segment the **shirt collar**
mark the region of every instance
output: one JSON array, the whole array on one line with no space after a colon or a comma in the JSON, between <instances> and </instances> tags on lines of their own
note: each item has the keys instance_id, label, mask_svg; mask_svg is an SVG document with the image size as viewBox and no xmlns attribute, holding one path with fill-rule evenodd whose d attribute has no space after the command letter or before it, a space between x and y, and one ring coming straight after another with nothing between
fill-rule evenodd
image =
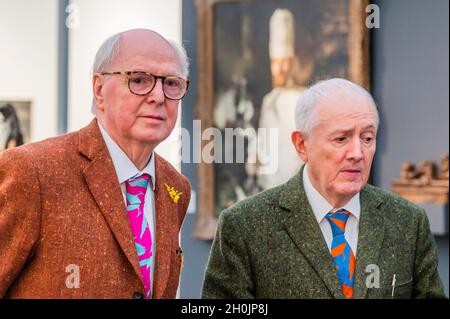
<instances>
[{"instance_id":1,"label":"shirt collar","mask_svg":"<svg viewBox=\"0 0 450 319\"><path fill-rule=\"evenodd\" d=\"M352 197L350 201L343 206L335 208L318 192L312 184L309 177L308 171L308 167L305 163L305 167L303 171L303 183L306 195L310 204L317 221L319 223L325 218L326 214L332 211L336 211L340 209L344 209L349 212L359 220L360 212L360 195L359 191L355 196Z\"/></svg>"},{"instance_id":2,"label":"shirt collar","mask_svg":"<svg viewBox=\"0 0 450 319\"><path fill-rule=\"evenodd\" d=\"M151 155L150 160L143 170L139 171L134 164L128 157L125 153L110 136L106 130L102 126L98 121L98 123L100 130L109 152L120 184L124 182L137 175L141 175L145 173L149 175L151 179L152 183L152 189L155 190L155 168L154 151Z\"/></svg>"}]
</instances>

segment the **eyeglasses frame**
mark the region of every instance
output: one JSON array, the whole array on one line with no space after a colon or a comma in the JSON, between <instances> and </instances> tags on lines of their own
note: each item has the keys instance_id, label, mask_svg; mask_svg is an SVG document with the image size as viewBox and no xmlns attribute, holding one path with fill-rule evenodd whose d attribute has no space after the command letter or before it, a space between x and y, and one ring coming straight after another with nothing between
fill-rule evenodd
<instances>
[{"instance_id":1,"label":"eyeglasses frame","mask_svg":"<svg viewBox=\"0 0 450 319\"><path fill-rule=\"evenodd\" d=\"M158 79L161 79L163 84L166 78L171 77L176 77L176 78L184 80L186 83L186 88L184 93L180 98L176 99L171 98L167 96L165 92L163 86L163 91L164 95L167 99L174 100L181 100L186 94L188 90L190 82L189 80L181 77L172 75L168 76L162 76L154 75L154 74L142 71L116 71L114 72L102 72L99 74L104 75L123 75L127 76L128 80L128 88L131 93L135 95L141 96L145 96L151 93L156 85ZM143 94L139 94L132 91L130 87L130 83L131 77L129 77L133 74L140 74L154 77L155 79L153 86L147 93Z\"/></svg>"}]
</instances>

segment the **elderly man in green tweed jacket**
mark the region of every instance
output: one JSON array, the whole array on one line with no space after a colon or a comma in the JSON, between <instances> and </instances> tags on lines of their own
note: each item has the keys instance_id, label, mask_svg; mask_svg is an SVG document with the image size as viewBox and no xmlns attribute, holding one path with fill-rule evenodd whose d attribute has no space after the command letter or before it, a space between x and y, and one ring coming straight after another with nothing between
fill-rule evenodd
<instances>
[{"instance_id":1,"label":"elderly man in green tweed jacket","mask_svg":"<svg viewBox=\"0 0 450 319\"><path fill-rule=\"evenodd\" d=\"M202 298L446 298L437 268L438 263L437 250L424 210L397 196L367 184L376 145L376 137L379 119L376 106L370 94L361 87L345 79L331 79L316 84L303 93L298 102L296 110L296 131L292 133L292 141L297 152L305 163L300 172L286 183L249 198L226 210L220 216L218 228L206 270Z\"/></svg>"}]
</instances>

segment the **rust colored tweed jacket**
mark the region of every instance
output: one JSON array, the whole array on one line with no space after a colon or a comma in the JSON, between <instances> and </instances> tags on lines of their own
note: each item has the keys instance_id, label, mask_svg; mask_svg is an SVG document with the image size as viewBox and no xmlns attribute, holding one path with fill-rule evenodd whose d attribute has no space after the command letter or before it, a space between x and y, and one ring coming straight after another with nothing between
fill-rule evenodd
<instances>
[{"instance_id":1,"label":"rust colored tweed jacket","mask_svg":"<svg viewBox=\"0 0 450 319\"><path fill-rule=\"evenodd\" d=\"M144 292L136 250L123 197L109 152L98 128L97 121L93 120L87 127L69 134L5 151L0 154L0 297L9 298L130 298L143 296ZM179 235L190 198L190 185L187 179L176 171L168 162L156 155L155 161L156 175L155 203L156 213L156 250L153 292L153 298L175 298L182 264L182 253L179 245ZM77 265L79 270L79 288L65 284L69 277L75 274L68 265ZM169 195L164 183L183 193L176 204Z\"/></svg>"}]
</instances>

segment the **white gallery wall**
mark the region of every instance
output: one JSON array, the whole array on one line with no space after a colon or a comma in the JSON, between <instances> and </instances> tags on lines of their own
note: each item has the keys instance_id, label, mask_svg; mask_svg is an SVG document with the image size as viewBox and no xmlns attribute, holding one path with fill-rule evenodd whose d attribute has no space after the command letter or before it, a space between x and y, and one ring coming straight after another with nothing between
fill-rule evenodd
<instances>
[{"instance_id":1,"label":"white gallery wall","mask_svg":"<svg viewBox=\"0 0 450 319\"><path fill-rule=\"evenodd\" d=\"M57 134L57 101L58 33L58 0L41 0L37 1L21 0L0 0L0 101L31 101L31 140L34 141L53 136Z\"/></svg>"},{"instance_id":2,"label":"white gallery wall","mask_svg":"<svg viewBox=\"0 0 450 319\"><path fill-rule=\"evenodd\" d=\"M67 27L58 25L60 1L56 0L0 0L0 101L31 101L31 142L57 135L58 89L58 56L67 52L58 52L58 40L59 28ZM133 28L150 28L172 40L181 43L182 35L182 0L94 0L72 0L66 10L66 23L69 27L69 35L68 104L68 131L77 130L90 122L93 116L90 112L92 96L91 89L91 67L96 52L102 41L114 33ZM180 143L178 134L172 134L170 138L157 147L157 151L180 169L179 160Z\"/></svg>"},{"instance_id":3,"label":"white gallery wall","mask_svg":"<svg viewBox=\"0 0 450 319\"><path fill-rule=\"evenodd\" d=\"M167 0L163 1L157 0L72 0L68 9L69 39L69 64L68 113L69 118L68 125L69 131L78 129L88 124L94 116L90 113L92 98L92 89L91 85L93 59L98 48L105 39L115 33L134 28L148 28L156 31L171 40L181 43L182 35L182 5L181 0ZM167 140L158 146L157 151L180 169L178 153L173 150L179 150L180 144L177 134L173 134ZM181 107L179 117L181 117Z\"/></svg>"}]
</instances>

